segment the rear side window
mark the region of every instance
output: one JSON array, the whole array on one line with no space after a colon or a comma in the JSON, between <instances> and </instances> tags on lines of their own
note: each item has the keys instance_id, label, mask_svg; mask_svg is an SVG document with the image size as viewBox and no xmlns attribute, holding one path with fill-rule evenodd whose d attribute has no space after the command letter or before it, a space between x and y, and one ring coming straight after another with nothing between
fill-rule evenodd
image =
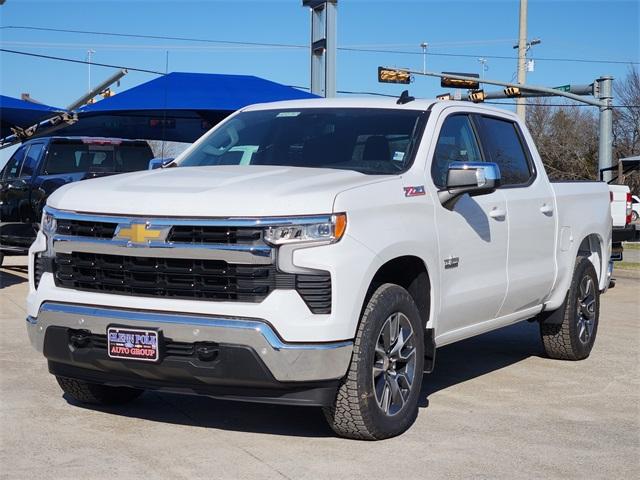
<instances>
[{"instance_id":1,"label":"rear side window","mask_svg":"<svg viewBox=\"0 0 640 480\"><path fill-rule=\"evenodd\" d=\"M23 146L18 149L9 160L6 165L3 172L2 178L5 180L13 179L18 177L21 169L26 151L28 147Z\"/></svg>"},{"instance_id":2,"label":"rear side window","mask_svg":"<svg viewBox=\"0 0 640 480\"><path fill-rule=\"evenodd\" d=\"M527 155L524 149L517 125L513 122L492 117L481 116L481 137L485 152L488 156L487 160L498 164L501 174L501 186L525 185L533 178L533 171Z\"/></svg>"},{"instance_id":3,"label":"rear side window","mask_svg":"<svg viewBox=\"0 0 640 480\"><path fill-rule=\"evenodd\" d=\"M149 146L143 143L137 144L126 143L122 144L110 144L86 143L79 141L77 142L55 143L50 146L48 157L44 171L45 175L93 172L115 173L128 172L147 169L149 161L154 157Z\"/></svg>"},{"instance_id":4,"label":"rear side window","mask_svg":"<svg viewBox=\"0 0 640 480\"><path fill-rule=\"evenodd\" d=\"M481 162L482 159L473 128L468 115L451 115L445 119L439 134L433 159L431 168L432 176L435 185L441 188L445 188L449 164L453 162Z\"/></svg>"},{"instance_id":5,"label":"rear side window","mask_svg":"<svg viewBox=\"0 0 640 480\"><path fill-rule=\"evenodd\" d=\"M28 151L19 176L23 177L32 176L44 148L44 144L39 143L31 145Z\"/></svg>"}]
</instances>

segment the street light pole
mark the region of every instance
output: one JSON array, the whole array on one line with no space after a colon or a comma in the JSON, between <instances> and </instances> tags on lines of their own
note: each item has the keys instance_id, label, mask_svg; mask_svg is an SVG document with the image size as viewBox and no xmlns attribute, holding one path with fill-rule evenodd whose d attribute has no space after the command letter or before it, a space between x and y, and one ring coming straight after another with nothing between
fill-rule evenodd
<instances>
[{"instance_id":1,"label":"street light pole","mask_svg":"<svg viewBox=\"0 0 640 480\"><path fill-rule=\"evenodd\" d=\"M481 65L481 79L484 79L484 74L488 69L488 65L487 67L488 60L485 58L478 58L478 61Z\"/></svg>"},{"instance_id":2,"label":"street light pole","mask_svg":"<svg viewBox=\"0 0 640 480\"><path fill-rule=\"evenodd\" d=\"M428 46L428 43L426 42L422 42L420 45L421 49L422 47L423 59L423 73L426 72L426 58Z\"/></svg>"},{"instance_id":3,"label":"street light pole","mask_svg":"<svg viewBox=\"0 0 640 480\"><path fill-rule=\"evenodd\" d=\"M86 90L90 91L91 89L91 67L92 55L97 52L96 51L92 49L88 49L87 51L88 71L88 89Z\"/></svg>"}]
</instances>

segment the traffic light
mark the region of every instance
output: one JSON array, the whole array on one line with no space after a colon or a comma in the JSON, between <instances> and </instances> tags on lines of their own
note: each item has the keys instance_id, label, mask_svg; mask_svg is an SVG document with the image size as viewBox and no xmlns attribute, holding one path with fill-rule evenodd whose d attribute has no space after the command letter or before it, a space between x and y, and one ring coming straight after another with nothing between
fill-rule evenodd
<instances>
[{"instance_id":1,"label":"traffic light","mask_svg":"<svg viewBox=\"0 0 640 480\"><path fill-rule=\"evenodd\" d=\"M111 97L115 95L115 92L109 88L106 89L99 94L105 99Z\"/></svg>"},{"instance_id":2,"label":"traffic light","mask_svg":"<svg viewBox=\"0 0 640 480\"><path fill-rule=\"evenodd\" d=\"M479 88L479 81L455 79L450 77L445 76L441 78L441 87L446 88L464 88L468 89L475 90ZM441 72L445 75L454 75L467 77L478 78L479 80L479 74L469 73L443 72Z\"/></svg>"},{"instance_id":3,"label":"traffic light","mask_svg":"<svg viewBox=\"0 0 640 480\"><path fill-rule=\"evenodd\" d=\"M405 70L399 69L391 69L383 67L378 67L378 81L382 83L388 83L409 84L411 80L411 76L410 72Z\"/></svg>"},{"instance_id":4,"label":"traffic light","mask_svg":"<svg viewBox=\"0 0 640 480\"><path fill-rule=\"evenodd\" d=\"M484 101L486 97L484 90L476 90L469 93L469 100L473 102L474 103L479 103L484 102Z\"/></svg>"},{"instance_id":5,"label":"traffic light","mask_svg":"<svg viewBox=\"0 0 640 480\"><path fill-rule=\"evenodd\" d=\"M444 93L446 94L441 94L436 96L436 100L443 101L448 100L452 100L453 98L451 94L449 93Z\"/></svg>"},{"instance_id":6,"label":"traffic light","mask_svg":"<svg viewBox=\"0 0 640 480\"><path fill-rule=\"evenodd\" d=\"M520 88L516 87L506 87L504 90L505 95L508 97L517 97L521 96L521 92Z\"/></svg>"}]
</instances>

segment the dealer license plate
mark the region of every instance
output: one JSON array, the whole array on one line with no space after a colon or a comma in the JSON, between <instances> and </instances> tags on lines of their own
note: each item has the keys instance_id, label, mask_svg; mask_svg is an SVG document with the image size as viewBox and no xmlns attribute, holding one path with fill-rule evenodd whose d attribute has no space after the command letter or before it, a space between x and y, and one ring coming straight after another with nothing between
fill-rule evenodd
<instances>
[{"instance_id":1,"label":"dealer license plate","mask_svg":"<svg viewBox=\"0 0 640 480\"><path fill-rule=\"evenodd\" d=\"M107 327L108 356L112 358L136 360L155 362L159 360L159 336L156 330L137 329L118 327Z\"/></svg>"}]
</instances>

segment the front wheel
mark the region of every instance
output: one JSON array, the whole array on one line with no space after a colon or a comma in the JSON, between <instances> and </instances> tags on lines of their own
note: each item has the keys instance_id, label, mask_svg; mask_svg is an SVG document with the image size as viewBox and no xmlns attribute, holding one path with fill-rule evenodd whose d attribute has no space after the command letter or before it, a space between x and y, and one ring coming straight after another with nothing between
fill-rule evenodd
<instances>
[{"instance_id":1,"label":"front wheel","mask_svg":"<svg viewBox=\"0 0 640 480\"><path fill-rule=\"evenodd\" d=\"M632 210L632 222L637 222L639 218L639 216L638 212L634 210L633 212Z\"/></svg>"},{"instance_id":2,"label":"front wheel","mask_svg":"<svg viewBox=\"0 0 640 480\"><path fill-rule=\"evenodd\" d=\"M541 322L540 327L541 335L545 351L549 358L571 360L580 360L588 357L594 345L598 326L599 317L600 295L597 276L594 266L588 258L582 256L577 259L573 277L565 302L561 308L559 322L549 323Z\"/></svg>"},{"instance_id":3,"label":"front wheel","mask_svg":"<svg viewBox=\"0 0 640 480\"><path fill-rule=\"evenodd\" d=\"M373 440L388 438L402 433L410 427L417 417L424 359L424 330L419 312L412 298L406 290L394 284L384 284L377 289L371 297L362 315L355 341L350 367L338 391L334 405L323 410L331 427L338 435L349 438Z\"/></svg>"}]
</instances>

